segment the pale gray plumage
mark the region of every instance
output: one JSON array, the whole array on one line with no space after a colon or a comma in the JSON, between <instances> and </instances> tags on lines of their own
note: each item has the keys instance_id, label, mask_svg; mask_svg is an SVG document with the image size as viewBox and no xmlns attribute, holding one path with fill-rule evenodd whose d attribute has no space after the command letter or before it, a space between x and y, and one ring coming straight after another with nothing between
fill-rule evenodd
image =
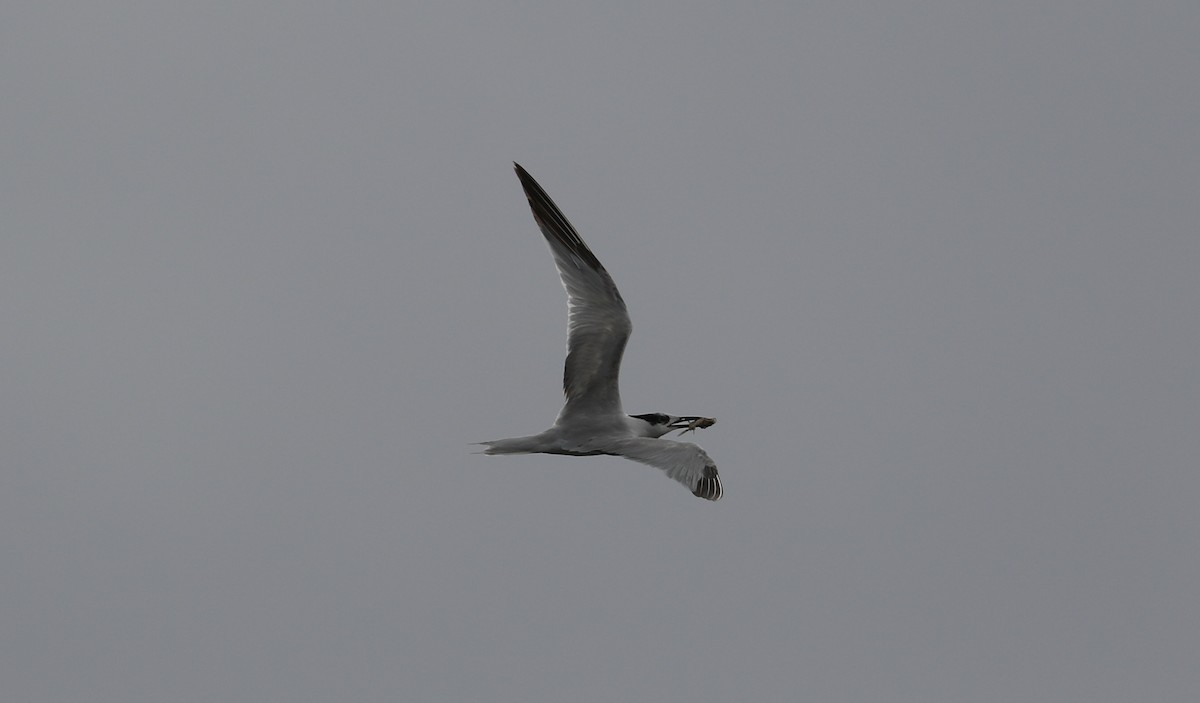
<instances>
[{"instance_id":1,"label":"pale gray plumage","mask_svg":"<svg viewBox=\"0 0 1200 703\"><path fill-rule=\"evenodd\" d=\"M662 469L667 476L689 486L697 496L712 500L718 500L723 495L723 487L718 474L716 465L703 449L695 444L655 438L636 438L614 441L610 445L614 453L635 461Z\"/></svg>"},{"instance_id":2,"label":"pale gray plumage","mask_svg":"<svg viewBox=\"0 0 1200 703\"><path fill-rule=\"evenodd\" d=\"M713 419L694 416L671 416L660 413L626 416L621 405L618 377L622 355L632 329L624 301L610 275L540 185L518 164L514 164L536 221L550 247L568 298L568 351L564 369L563 385L566 401L553 427L537 435L484 442L486 454L545 453L585 456L605 454L620 456L662 469L668 476L686 485L697 496L714 501L722 497L723 487L714 461L696 444L660 439L667 432L711 426Z\"/></svg>"},{"instance_id":3,"label":"pale gray plumage","mask_svg":"<svg viewBox=\"0 0 1200 703\"><path fill-rule=\"evenodd\" d=\"M612 278L539 184L518 164L513 165L526 193L534 218L550 247L562 282L568 294L568 354L564 368L563 388L566 400L559 419L578 413L588 414L621 413L618 376L622 355L632 328L625 304Z\"/></svg>"}]
</instances>

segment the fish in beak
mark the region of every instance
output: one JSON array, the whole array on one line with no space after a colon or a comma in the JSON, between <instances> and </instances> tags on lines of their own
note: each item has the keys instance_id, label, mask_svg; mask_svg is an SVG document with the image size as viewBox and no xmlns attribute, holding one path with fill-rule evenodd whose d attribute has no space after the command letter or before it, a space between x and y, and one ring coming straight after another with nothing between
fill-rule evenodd
<instances>
[{"instance_id":1,"label":"fish in beak","mask_svg":"<svg viewBox=\"0 0 1200 703\"><path fill-rule=\"evenodd\" d=\"M690 431L694 432L697 429L706 428L715 424L717 419L694 416L686 416L675 418L668 427L680 430L680 435Z\"/></svg>"}]
</instances>

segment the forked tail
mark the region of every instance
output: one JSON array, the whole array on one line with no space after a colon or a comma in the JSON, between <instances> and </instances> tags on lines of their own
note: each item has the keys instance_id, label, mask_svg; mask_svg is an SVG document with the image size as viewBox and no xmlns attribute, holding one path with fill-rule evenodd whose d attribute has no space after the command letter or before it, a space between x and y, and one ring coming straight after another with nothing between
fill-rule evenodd
<instances>
[{"instance_id":1,"label":"forked tail","mask_svg":"<svg viewBox=\"0 0 1200 703\"><path fill-rule=\"evenodd\" d=\"M487 455L532 453L544 450L539 435L502 439L477 443L487 448L482 453Z\"/></svg>"}]
</instances>

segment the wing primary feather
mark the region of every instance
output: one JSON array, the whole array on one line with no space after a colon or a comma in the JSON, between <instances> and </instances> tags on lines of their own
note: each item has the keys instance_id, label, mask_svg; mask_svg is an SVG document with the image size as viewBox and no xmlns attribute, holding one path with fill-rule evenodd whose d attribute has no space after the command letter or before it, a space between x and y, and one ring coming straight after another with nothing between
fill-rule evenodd
<instances>
[{"instance_id":1,"label":"wing primary feather","mask_svg":"<svg viewBox=\"0 0 1200 703\"><path fill-rule=\"evenodd\" d=\"M605 271L604 267L582 239L569 221L546 192L524 168L514 162L514 168L522 185L534 216L543 231L550 233L573 253L594 270Z\"/></svg>"},{"instance_id":2,"label":"wing primary feather","mask_svg":"<svg viewBox=\"0 0 1200 703\"><path fill-rule=\"evenodd\" d=\"M715 466L706 466L703 478L699 479L693 494L699 497L712 501L719 500L723 494L723 487Z\"/></svg>"}]
</instances>

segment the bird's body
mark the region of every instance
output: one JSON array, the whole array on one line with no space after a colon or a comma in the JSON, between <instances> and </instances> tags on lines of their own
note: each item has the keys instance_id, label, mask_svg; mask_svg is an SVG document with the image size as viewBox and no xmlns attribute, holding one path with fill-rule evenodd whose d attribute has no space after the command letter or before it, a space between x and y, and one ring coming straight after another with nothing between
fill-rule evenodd
<instances>
[{"instance_id":1,"label":"bird's body","mask_svg":"<svg viewBox=\"0 0 1200 703\"><path fill-rule=\"evenodd\" d=\"M632 327L623 299L611 277L547 194L520 165L514 164L538 225L549 244L569 300L568 349L563 382L566 401L553 427L539 434L484 442L486 454L548 453L578 456L617 455L659 468L701 497L715 502L723 495L723 488L714 461L696 444L660 439L672 430L686 431L713 425L714 419L694 416L670 416L659 412L633 416L623 413L619 392L618 377L622 355Z\"/></svg>"}]
</instances>

